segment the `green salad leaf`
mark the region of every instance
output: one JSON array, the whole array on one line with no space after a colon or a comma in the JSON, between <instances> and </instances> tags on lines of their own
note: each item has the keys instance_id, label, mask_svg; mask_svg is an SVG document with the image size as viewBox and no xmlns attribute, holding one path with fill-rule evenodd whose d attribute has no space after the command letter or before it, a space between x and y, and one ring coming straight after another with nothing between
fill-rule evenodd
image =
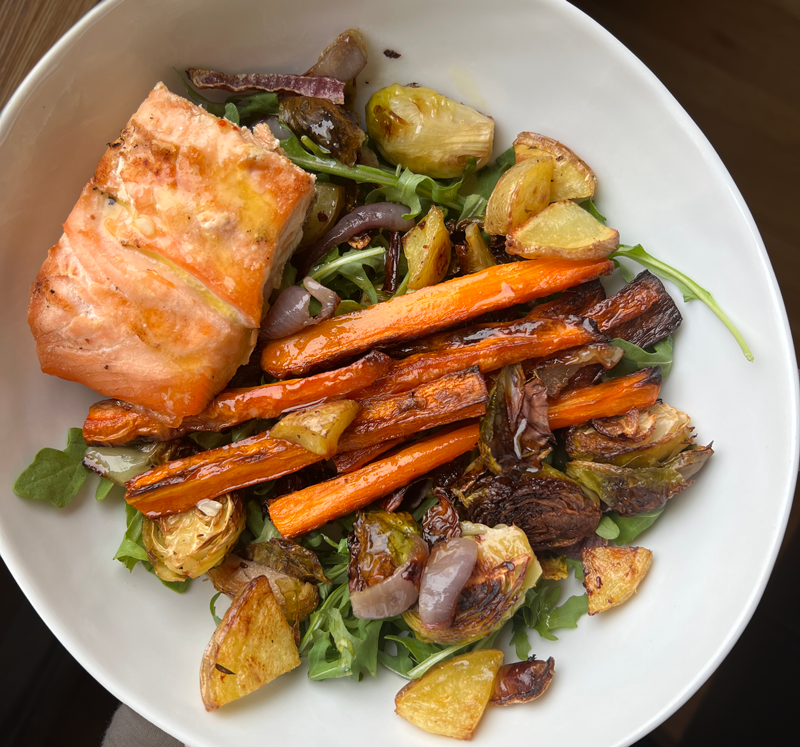
<instances>
[{"instance_id":1,"label":"green salad leaf","mask_svg":"<svg viewBox=\"0 0 800 747\"><path fill-rule=\"evenodd\" d=\"M612 538L615 543L620 546L629 544L631 542L654 523L663 512L666 507L665 506L655 511L644 513L631 517L622 517L613 512L605 515L617 526L617 534Z\"/></svg>"},{"instance_id":2,"label":"green salad leaf","mask_svg":"<svg viewBox=\"0 0 800 747\"><path fill-rule=\"evenodd\" d=\"M216 603L217 599L221 596L222 592L219 592L210 599L209 608L213 619L216 626L219 626L222 620L216 613Z\"/></svg>"},{"instance_id":3,"label":"green salad leaf","mask_svg":"<svg viewBox=\"0 0 800 747\"><path fill-rule=\"evenodd\" d=\"M62 451L46 447L36 454L32 463L22 472L14 483L13 490L20 497L32 500L47 501L59 508L65 508L78 493L91 471L82 465L86 447L81 428L71 428L68 432L66 448Z\"/></svg>"},{"instance_id":4,"label":"green salad leaf","mask_svg":"<svg viewBox=\"0 0 800 747\"><path fill-rule=\"evenodd\" d=\"M620 532L618 525L611 519L609 515L603 515L601 518L595 531L597 535L607 540L613 540L617 538Z\"/></svg>"},{"instance_id":5,"label":"green salad leaf","mask_svg":"<svg viewBox=\"0 0 800 747\"><path fill-rule=\"evenodd\" d=\"M633 260L660 277L674 283L682 293L685 301L700 300L717 316L736 339L747 360L752 361L754 357L742 335L719 306L710 292L703 288L689 277L646 252L641 245L632 246L620 245L620 249L609 255L613 260L621 257Z\"/></svg>"},{"instance_id":6,"label":"green salad leaf","mask_svg":"<svg viewBox=\"0 0 800 747\"><path fill-rule=\"evenodd\" d=\"M613 340L611 344L624 350L624 355L620 362L606 375L610 378L626 375L645 367L660 366L662 370L662 377L666 378L670 372L673 360L673 339L671 335L657 342L647 350L641 348L636 345L619 338Z\"/></svg>"},{"instance_id":7,"label":"green salad leaf","mask_svg":"<svg viewBox=\"0 0 800 747\"><path fill-rule=\"evenodd\" d=\"M251 500L246 505L246 525L255 538L252 543L267 542L272 539L280 539L281 535L273 523L264 517L262 511L261 507L257 501Z\"/></svg>"},{"instance_id":8,"label":"green salad leaf","mask_svg":"<svg viewBox=\"0 0 800 747\"><path fill-rule=\"evenodd\" d=\"M277 94L266 92L259 92L251 94L237 94L229 96L224 102L215 102L208 99L194 89L187 79L177 69L173 68L181 81L190 100L218 117L227 119L238 125L248 117L277 115L279 111L279 100Z\"/></svg>"},{"instance_id":9,"label":"green salad leaf","mask_svg":"<svg viewBox=\"0 0 800 747\"><path fill-rule=\"evenodd\" d=\"M101 501L106 498L111 490L115 487L115 483L101 476L96 489L95 496L96 500Z\"/></svg>"},{"instance_id":10,"label":"green salad leaf","mask_svg":"<svg viewBox=\"0 0 800 747\"><path fill-rule=\"evenodd\" d=\"M535 588L529 589L524 602L513 618L517 621L512 626L512 642L517 648L518 653L526 648L520 628L521 623L529 629L536 630L541 637L553 641L558 640L551 630L562 628L576 628L580 617L588 612L588 598L585 594L571 597L559 607L558 604L563 588L559 585L540 582Z\"/></svg>"},{"instance_id":11,"label":"green salad leaf","mask_svg":"<svg viewBox=\"0 0 800 747\"><path fill-rule=\"evenodd\" d=\"M359 296L363 293L368 298L370 305L378 302L376 283L381 279L385 264L385 248L378 246L369 246L361 250L353 249L341 254L338 248L332 249L310 272L310 277L322 283L327 287L337 292L341 298L353 295L353 285Z\"/></svg>"}]
</instances>

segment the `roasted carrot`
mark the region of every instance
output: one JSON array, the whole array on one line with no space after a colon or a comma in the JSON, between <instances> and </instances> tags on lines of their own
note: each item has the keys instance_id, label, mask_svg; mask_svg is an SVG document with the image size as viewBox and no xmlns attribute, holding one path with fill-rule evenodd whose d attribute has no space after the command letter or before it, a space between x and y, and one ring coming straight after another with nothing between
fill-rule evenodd
<instances>
[{"instance_id":1,"label":"roasted carrot","mask_svg":"<svg viewBox=\"0 0 800 747\"><path fill-rule=\"evenodd\" d=\"M580 424L592 419L610 417L623 414L633 408L645 408L655 403L659 393L662 379L660 366L642 369L632 374L613 379L603 383L569 391L549 401L548 417L551 430Z\"/></svg>"},{"instance_id":2,"label":"roasted carrot","mask_svg":"<svg viewBox=\"0 0 800 747\"><path fill-rule=\"evenodd\" d=\"M351 365L303 379L295 379L257 387L225 390L218 395L207 408L198 415L186 418L177 426L164 421L151 410L115 400L102 401L92 406L83 427L83 435L86 442L93 445L121 445L138 438L160 441L173 439L194 431L220 431L251 419L272 419L287 410L312 404L323 400L343 397L372 383L387 372L392 362L390 358L382 353L373 351Z\"/></svg>"},{"instance_id":3,"label":"roasted carrot","mask_svg":"<svg viewBox=\"0 0 800 747\"><path fill-rule=\"evenodd\" d=\"M369 387L352 395L358 400L383 394L405 391L452 372L476 365L483 374L532 358L544 357L561 350L597 341L606 341L606 337L598 332L593 323L578 319L545 319L514 323L514 325L475 343L428 353L421 353L395 362L388 373Z\"/></svg>"},{"instance_id":4,"label":"roasted carrot","mask_svg":"<svg viewBox=\"0 0 800 747\"><path fill-rule=\"evenodd\" d=\"M394 455L368 465L356 471L278 498L269 505L270 518L284 537L293 538L317 528L332 520L364 507L418 477L474 448L478 440L479 430L476 424L449 433L439 434L414 444Z\"/></svg>"},{"instance_id":5,"label":"roasted carrot","mask_svg":"<svg viewBox=\"0 0 800 747\"><path fill-rule=\"evenodd\" d=\"M330 319L286 338L269 343L262 351L261 365L264 370L279 378L302 374L380 345L420 336L446 328L488 312L545 296L596 278L613 270L613 264L607 260L574 261L555 258L548 258L494 266L480 272L446 281L362 310Z\"/></svg>"},{"instance_id":6,"label":"roasted carrot","mask_svg":"<svg viewBox=\"0 0 800 747\"><path fill-rule=\"evenodd\" d=\"M213 498L235 490L289 474L324 458L301 447L263 433L220 448L206 451L156 467L127 482L126 501L151 517L188 510L204 498ZM339 451L362 449L390 440L409 437L427 429L478 416L484 412L488 394L482 377L475 371L464 371L421 386L416 391L363 402L358 416L345 431L339 441Z\"/></svg>"},{"instance_id":7,"label":"roasted carrot","mask_svg":"<svg viewBox=\"0 0 800 747\"><path fill-rule=\"evenodd\" d=\"M380 455L390 450L404 441L401 437L360 449L337 454L332 458L338 474L351 472L362 467L372 461Z\"/></svg>"}]
</instances>

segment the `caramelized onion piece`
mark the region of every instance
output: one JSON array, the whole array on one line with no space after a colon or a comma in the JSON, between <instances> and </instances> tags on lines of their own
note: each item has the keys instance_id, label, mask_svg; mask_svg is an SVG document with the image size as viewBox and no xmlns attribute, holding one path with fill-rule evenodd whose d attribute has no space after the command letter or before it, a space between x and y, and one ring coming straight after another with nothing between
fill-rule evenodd
<instances>
[{"instance_id":1,"label":"caramelized onion piece","mask_svg":"<svg viewBox=\"0 0 800 747\"><path fill-rule=\"evenodd\" d=\"M354 616L360 619L382 619L392 617L408 610L418 599L418 590L414 580L414 569L419 563L420 552L427 556L427 546L419 536L412 535L411 539L418 547L410 553L409 559L390 576L370 586L358 591L351 591L350 599Z\"/></svg>"},{"instance_id":2,"label":"caramelized onion piece","mask_svg":"<svg viewBox=\"0 0 800 747\"><path fill-rule=\"evenodd\" d=\"M332 317L339 303L338 294L307 276L303 282L304 289L299 286L291 286L282 291L261 324L261 334L268 339L278 339L295 333L306 327L320 322ZM321 312L312 318L309 311L311 295L322 304Z\"/></svg>"},{"instance_id":3,"label":"caramelized onion piece","mask_svg":"<svg viewBox=\"0 0 800 747\"><path fill-rule=\"evenodd\" d=\"M457 537L437 543L423 572L419 595L419 614L423 624L428 628L447 628L452 623L458 598L473 570L478 557L478 547L475 541L467 538Z\"/></svg>"},{"instance_id":4,"label":"caramelized onion piece","mask_svg":"<svg viewBox=\"0 0 800 747\"><path fill-rule=\"evenodd\" d=\"M324 51L315 65L307 71L306 76L323 76L332 77L345 82L353 80L363 69L367 63L367 58L364 41L358 30L350 29L342 34Z\"/></svg>"}]
</instances>

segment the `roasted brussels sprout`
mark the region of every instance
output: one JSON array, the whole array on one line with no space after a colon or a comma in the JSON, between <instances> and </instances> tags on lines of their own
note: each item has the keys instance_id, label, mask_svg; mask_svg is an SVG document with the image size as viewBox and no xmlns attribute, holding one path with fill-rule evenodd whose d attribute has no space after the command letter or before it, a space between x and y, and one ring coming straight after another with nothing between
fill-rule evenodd
<instances>
[{"instance_id":1,"label":"roasted brussels sprout","mask_svg":"<svg viewBox=\"0 0 800 747\"><path fill-rule=\"evenodd\" d=\"M441 209L434 205L430 209L427 216L402 238L403 248L409 268L408 289L417 290L438 283L444 278L450 264L452 244L449 233L444 223L444 216Z\"/></svg>"},{"instance_id":2,"label":"roasted brussels sprout","mask_svg":"<svg viewBox=\"0 0 800 747\"><path fill-rule=\"evenodd\" d=\"M268 579L274 595L287 620L292 623L306 618L318 607L319 595L316 585L279 571L270 567L230 553L222 564L211 569L206 573L216 590L234 599L252 580L262 575Z\"/></svg>"},{"instance_id":3,"label":"roasted brussels sprout","mask_svg":"<svg viewBox=\"0 0 800 747\"><path fill-rule=\"evenodd\" d=\"M303 247L314 243L335 225L344 205L345 190L343 186L327 182L317 181L315 185L315 197L303 227L302 237L299 246Z\"/></svg>"},{"instance_id":4,"label":"roasted brussels sprout","mask_svg":"<svg viewBox=\"0 0 800 747\"><path fill-rule=\"evenodd\" d=\"M554 397L568 387L573 388L587 369L594 372L589 378L599 378L603 372L614 367L624 355L622 349L616 346L604 343L591 343L583 346L562 351L544 360L530 362L528 366L523 363L526 373L536 374L546 387L548 397Z\"/></svg>"},{"instance_id":5,"label":"roasted brussels sprout","mask_svg":"<svg viewBox=\"0 0 800 747\"><path fill-rule=\"evenodd\" d=\"M301 580L313 583L330 583L326 577L317 555L292 540L274 538L267 542L248 545L244 550L244 556L250 560Z\"/></svg>"},{"instance_id":6,"label":"roasted brussels sprout","mask_svg":"<svg viewBox=\"0 0 800 747\"><path fill-rule=\"evenodd\" d=\"M366 138L364 131L360 128L353 113L325 99L299 96L285 98L281 103L279 117L298 137L305 135L317 144L330 151L335 158L350 166L354 165L359 151Z\"/></svg>"},{"instance_id":7,"label":"roasted brussels sprout","mask_svg":"<svg viewBox=\"0 0 800 747\"><path fill-rule=\"evenodd\" d=\"M458 177L464 170L470 158L475 158L479 169L488 163L493 148L494 120L465 105L424 87L405 87L395 84L377 91L370 99L366 108L367 129L371 139L377 146L383 157L393 165L400 165L415 172L437 178Z\"/></svg>"},{"instance_id":8,"label":"roasted brussels sprout","mask_svg":"<svg viewBox=\"0 0 800 747\"><path fill-rule=\"evenodd\" d=\"M438 488L433 491L439 502L427 510L422 519L423 538L431 547L440 541L461 536L461 527L458 513L455 507L444 490Z\"/></svg>"},{"instance_id":9,"label":"roasted brussels sprout","mask_svg":"<svg viewBox=\"0 0 800 747\"><path fill-rule=\"evenodd\" d=\"M142 537L146 551L158 576L165 581L183 581L187 578L196 578L220 563L235 544L245 526L245 514L242 502L236 494L229 493L213 501L207 500L197 507L182 513L165 515L155 519L143 518Z\"/></svg>"},{"instance_id":10,"label":"roasted brussels sprout","mask_svg":"<svg viewBox=\"0 0 800 747\"><path fill-rule=\"evenodd\" d=\"M652 560L652 551L641 547L597 547L584 549L582 555L584 578L583 583L588 595L588 613L594 615L627 601L636 591L638 586L649 570Z\"/></svg>"},{"instance_id":11,"label":"roasted brussels sprout","mask_svg":"<svg viewBox=\"0 0 800 747\"><path fill-rule=\"evenodd\" d=\"M689 416L663 403L658 402L650 407L633 414L629 412L621 416L593 421L587 425L570 427L566 439L566 448L570 458L579 461L593 461L621 466L636 467L654 467L676 455L692 442L692 429Z\"/></svg>"},{"instance_id":12,"label":"roasted brussels sprout","mask_svg":"<svg viewBox=\"0 0 800 747\"><path fill-rule=\"evenodd\" d=\"M545 580L561 580L568 577L568 570L566 562L566 556L554 552L546 551L541 553L537 556L542 568L542 578Z\"/></svg>"},{"instance_id":13,"label":"roasted brussels sprout","mask_svg":"<svg viewBox=\"0 0 800 747\"><path fill-rule=\"evenodd\" d=\"M457 492L471 520L492 526L499 524L513 524L524 531L533 549L539 551L570 545L595 531L601 518L601 504L595 495L546 463L538 473L516 472L499 477L486 473Z\"/></svg>"},{"instance_id":14,"label":"roasted brussels sprout","mask_svg":"<svg viewBox=\"0 0 800 747\"><path fill-rule=\"evenodd\" d=\"M420 639L446 645L476 641L502 627L516 611L524 600L527 590L533 587L541 574L541 568L523 531L515 526L500 525L492 527L465 521L462 525L462 536L472 538L478 545L478 557L471 575L458 598L455 616L449 628L429 628L423 624L417 612L409 611L403 614L404 619Z\"/></svg>"}]
</instances>

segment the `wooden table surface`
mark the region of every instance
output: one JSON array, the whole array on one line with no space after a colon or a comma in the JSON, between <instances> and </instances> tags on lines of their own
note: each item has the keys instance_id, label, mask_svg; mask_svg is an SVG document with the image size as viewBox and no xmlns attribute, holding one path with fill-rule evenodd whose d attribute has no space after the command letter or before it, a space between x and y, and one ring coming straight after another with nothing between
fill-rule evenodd
<instances>
[{"instance_id":1,"label":"wooden table surface","mask_svg":"<svg viewBox=\"0 0 800 747\"><path fill-rule=\"evenodd\" d=\"M796 343L800 340L800 252L795 228L800 162L800 0L674 0L669 3L649 3L638 0L577 0L573 3L612 32L659 77L707 135L734 178L750 208L763 237L783 293ZM715 675L686 705L640 744L687 746L771 741L789 723L795 707L792 682L800 657L795 568L800 564L799 501L795 501L789 531L769 586L749 627ZM117 703L55 641L27 603L5 568L0 563L0 592L6 602L6 614L0 617L0 647L6 667L17 657L24 638L39 649L33 665L25 658L28 675L25 686L7 676L0 679L0 708L0 743L12 745L97 744ZM0 108L32 67L71 25L96 4L96 0L0 0ZM76 737L65 742L65 733Z\"/></svg>"}]
</instances>

